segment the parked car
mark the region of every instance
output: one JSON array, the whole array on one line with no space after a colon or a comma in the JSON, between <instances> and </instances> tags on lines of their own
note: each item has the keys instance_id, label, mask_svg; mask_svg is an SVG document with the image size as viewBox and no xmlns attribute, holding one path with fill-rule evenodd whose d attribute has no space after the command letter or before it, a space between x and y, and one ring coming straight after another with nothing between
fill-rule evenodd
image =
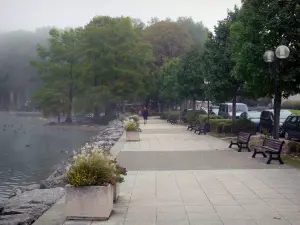
<instances>
[{"instance_id":1,"label":"parked car","mask_svg":"<svg viewBox=\"0 0 300 225\"><path fill-rule=\"evenodd\" d=\"M261 112L257 111L251 111L247 112L243 112L240 116L240 119L248 119L255 123L257 128L257 131L259 131L260 116Z\"/></svg>"},{"instance_id":2,"label":"parked car","mask_svg":"<svg viewBox=\"0 0 300 225\"><path fill-rule=\"evenodd\" d=\"M212 112L216 115L218 115L219 110L219 106L213 105L211 108Z\"/></svg>"},{"instance_id":3,"label":"parked car","mask_svg":"<svg viewBox=\"0 0 300 225\"><path fill-rule=\"evenodd\" d=\"M219 109L218 114L219 115L225 118L232 118L232 103L223 103L219 105ZM240 115L244 112L248 112L248 106L246 104L242 103L236 103L236 118L238 119Z\"/></svg>"},{"instance_id":4,"label":"parked car","mask_svg":"<svg viewBox=\"0 0 300 225\"><path fill-rule=\"evenodd\" d=\"M274 124L274 114L272 109L268 109L270 110L264 110L261 112L260 119L260 132L262 133L266 130L267 132L272 133ZM280 113L280 119L279 123L280 127L279 128L279 132L281 136L283 135L282 126L284 122L292 113L290 110L281 110Z\"/></svg>"},{"instance_id":5,"label":"parked car","mask_svg":"<svg viewBox=\"0 0 300 225\"><path fill-rule=\"evenodd\" d=\"M282 136L286 137L285 138L285 139L290 140L293 138L298 139L300 139L300 115L290 115L285 121L282 126Z\"/></svg>"}]
</instances>

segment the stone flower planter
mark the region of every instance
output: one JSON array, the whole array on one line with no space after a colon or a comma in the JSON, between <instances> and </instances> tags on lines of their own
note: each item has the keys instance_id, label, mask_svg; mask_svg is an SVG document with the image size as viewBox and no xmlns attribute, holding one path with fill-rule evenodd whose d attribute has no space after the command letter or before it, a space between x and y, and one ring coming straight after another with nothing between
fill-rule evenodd
<instances>
[{"instance_id":1,"label":"stone flower planter","mask_svg":"<svg viewBox=\"0 0 300 225\"><path fill-rule=\"evenodd\" d=\"M120 183L115 183L117 184L113 185L113 200L114 202L118 199L120 190Z\"/></svg>"},{"instance_id":2,"label":"stone flower planter","mask_svg":"<svg viewBox=\"0 0 300 225\"><path fill-rule=\"evenodd\" d=\"M129 141L139 141L140 139L139 135L139 131L126 131L126 140Z\"/></svg>"},{"instance_id":3,"label":"stone flower planter","mask_svg":"<svg viewBox=\"0 0 300 225\"><path fill-rule=\"evenodd\" d=\"M93 186L79 187L75 187L71 185L66 185L65 189L66 195L65 207L66 215L67 219L94 220L107 220L109 217L113 208L113 189L111 185L105 186Z\"/></svg>"}]
</instances>

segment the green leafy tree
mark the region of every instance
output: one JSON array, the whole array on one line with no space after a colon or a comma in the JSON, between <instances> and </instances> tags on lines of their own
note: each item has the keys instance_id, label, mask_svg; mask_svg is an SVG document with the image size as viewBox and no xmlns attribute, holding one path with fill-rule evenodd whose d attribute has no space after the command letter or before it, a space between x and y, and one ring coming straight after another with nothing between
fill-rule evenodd
<instances>
[{"instance_id":1,"label":"green leafy tree","mask_svg":"<svg viewBox=\"0 0 300 225\"><path fill-rule=\"evenodd\" d=\"M207 40L208 30L203 24L202 22L196 22L190 17L179 17L176 22L181 25L187 29L192 38L194 46L195 45L204 45L205 41Z\"/></svg>"},{"instance_id":2,"label":"green leafy tree","mask_svg":"<svg viewBox=\"0 0 300 225\"><path fill-rule=\"evenodd\" d=\"M287 59L277 61L277 66L276 70L278 74L278 82L279 86L276 92L274 104L275 106L275 120L277 124L280 116L281 98L298 93L300 90L300 53L299 36L300 30L299 26L300 8L294 0L280 0L276 1L268 0L261 1L255 0L244 0L239 19L231 28L231 37L234 42L234 58L236 62L235 75L245 80L245 87L253 97L274 97L274 76L271 76L269 69L273 70L273 66L269 64L270 68L263 60L262 56L266 50L274 50L279 45L284 44L288 46L290 50L290 55Z\"/></svg>"},{"instance_id":3,"label":"green leafy tree","mask_svg":"<svg viewBox=\"0 0 300 225\"><path fill-rule=\"evenodd\" d=\"M225 101L232 100L233 105L232 110L232 120L234 121L236 118L236 100L238 95L242 94L243 86L243 80L236 76L234 72L235 65L235 61L233 60L232 45L230 37L230 28L234 22L238 20L238 10L236 7L234 11L229 11L227 18L218 22L218 24L215 28L215 35L210 34L207 43L205 44L205 48L202 59L203 65L203 70L206 78L210 83L210 92L213 97L218 101Z\"/></svg>"},{"instance_id":4,"label":"green leafy tree","mask_svg":"<svg viewBox=\"0 0 300 225\"><path fill-rule=\"evenodd\" d=\"M147 27L144 31L144 39L152 45L155 58L155 66L162 66L165 61L170 58L179 57L185 54L192 44L192 40L191 36L186 28L182 26L175 22L165 21L159 21Z\"/></svg>"},{"instance_id":5,"label":"green leafy tree","mask_svg":"<svg viewBox=\"0 0 300 225\"><path fill-rule=\"evenodd\" d=\"M68 101L67 96L64 92L65 88L63 87L59 88L60 84L56 84L58 85L53 85L53 87L49 86L44 86L34 93L32 97L35 102L37 107L42 110L43 114L46 116L57 116L57 120L59 124L61 121L60 117L62 113L66 113L67 111L67 104L66 104Z\"/></svg>"},{"instance_id":6,"label":"green leafy tree","mask_svg":"<svg viewBox=\"0 0 300 225\"><path fill-rule=\"evenodd\" d=\"M32 61L31 64L38 69L39 73L42 75L41 77L45 84L47 86L51 87L51 90L55 90L55 86L59 86L64 91L62 92L66 97L67 101L63 101L67 106L67 116L65 122L72 123L72 113L73 101L78 80L79 72L80 65L83 57L80 50L81 36L82 29L78 28L79 29L69 29L65 30L51 29L49 33L50 34L49 45L45 47L46 46L39 45L37 49L38 56L40 57L40 60Z\"/></svg>"},{"instance_id":7,"label":"green leafy tree","mask_svg":"<svg viewBox=\"0 0 300 225\"><path fill-rule=\"evenodd\" d=\"M91 103L94 107L94 115L96 120L99 115L99 108L105 105L107 110L109 105L128 100L132 100L142 93L144 87L143 78L148 72L147 63L152 60L151 46L142 40L141 34L137 28L133 25L130 18L95 17L84 29L84 49L86 57L84 61L83 75L81 80L82 86L82 90L85 96L90 96Z\"/></svg>"},{"instance_id":8,"label":"green leafy tree","mask_svg":"<svg viewBox=\"0 0 300 225\"><path fill-rule=\"evenodd\" d=\"M177 103L179 99L179 88L177 78L179 74L181 71L181 62L180 58L173 58L171 59L170 59L166 62L164 64L160 69L159 74L159 79L160 83L159 90L159 96L162 101L169 104L170 107L170 103Z\"/></svg>"},{"instance_id":9,"label":"green leafy tree","mask_svg":"<svg viewBox=\"0 0 300 225\"><path fill-rule=\"evenodd\" d=\"M196 99L204 97L205 91L203 83L204 78L203 73L201 58L203 50L201 46L194 46L182 59L182 69L180 73L178 73L178 78L177 76L179 90L182 97L193 100L193 109L195 110L196 103Z\"/></svg>"}]
</instances>

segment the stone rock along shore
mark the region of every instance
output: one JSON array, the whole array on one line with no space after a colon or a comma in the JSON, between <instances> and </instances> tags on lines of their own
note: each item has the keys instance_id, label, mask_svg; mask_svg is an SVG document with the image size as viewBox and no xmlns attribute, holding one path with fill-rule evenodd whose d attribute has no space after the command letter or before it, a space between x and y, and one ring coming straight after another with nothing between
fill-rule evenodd
<instances>
[{"instance_id":1,"label":"stone rock along shore","mask_svg":"<svg viewBox=\"0 0 300 225\"><path fill-rule=\"evenodd\" d=\"M62 162L47 179L43 181L39 184L35 184L24 187L15 188L9 199L4 202L0 202L0 225L30 225L42 215L52 205L64 195L64 187L66 184L65 173L68 162ZM99 134L91 139L81 150L88 148L104 148L109 150L118 140L121 136L124 130L122 121L115 120L110 122L108 126L101 130Z\"/></svg>"}]
</instances>

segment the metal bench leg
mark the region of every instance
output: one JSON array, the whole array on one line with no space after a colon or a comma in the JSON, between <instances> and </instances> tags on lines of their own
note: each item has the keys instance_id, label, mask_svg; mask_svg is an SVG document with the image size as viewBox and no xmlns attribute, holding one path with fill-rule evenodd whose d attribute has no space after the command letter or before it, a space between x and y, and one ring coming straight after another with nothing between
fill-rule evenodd
<instances>
[{"instance_id":1,"label":"metal bench leg","mask_svg":"<svg viewBox=\"0 0 300 225\"><path fill-rule=\"evenodd\" d=\"M278 160L280 164L284 164L283 160L281 158L279 154L278 156Z\"/></svg>"},{"instance_id":2,"label":"metal bench leg","mask_svg":"<svg viewBox=\"0 0 300 225\"><path fill-rule=\"evenodd\" d=\"M266 164L270 164L273 159L272 154L271 155L270 153L269 158Z\"/></svg>"},{"instance_id":3,"label":"metal bench leg","mask_svg":"<svg viewBox=\"0 0 300 225\"><path fill-rule=\"evenodd\" d=\"M266 156L265 152L262 152L263 157L266 158L267 158L267 154Z\"/></svg>"},{"instance_id":4,"label":"metal bench leg","mask_svg":"<svg viewBox=\"0 0 300 225\"><path fill-rule=\"evenodd\" d=\"M252 158L256 158L255 157L257 153L256 149L254 149L254 154L253 152Z\"/></svg>"},{"instance_id":5,"label":"metal bench leg","mask_svg":"<svg viewBox=\"0 0 300 225\"><path fill-rule=\"evenodd\" d=\"M248 145L247 143L247 146L248 152L251 152L251 150Z\"/></svg>"},{"instance_id":6,"label":"metal bench leg","mask_svg":"<svg viewBox=\"0 0 300 225\"><path fill-rule=\"evenodd\" d=\"M232 140L229 146L229 148L231 148L233 144Z\"/></svg>"},{"instance_id":7,"label":"metal bench leg","mask_svg":"<svg viewBox=\"0 0 300 225\"><path fill-rule=\"evenodd\" d=\"M238 148L238 152L241 152L242 148L242 144L237 144Z\"/></svg>"}]
</instances>

